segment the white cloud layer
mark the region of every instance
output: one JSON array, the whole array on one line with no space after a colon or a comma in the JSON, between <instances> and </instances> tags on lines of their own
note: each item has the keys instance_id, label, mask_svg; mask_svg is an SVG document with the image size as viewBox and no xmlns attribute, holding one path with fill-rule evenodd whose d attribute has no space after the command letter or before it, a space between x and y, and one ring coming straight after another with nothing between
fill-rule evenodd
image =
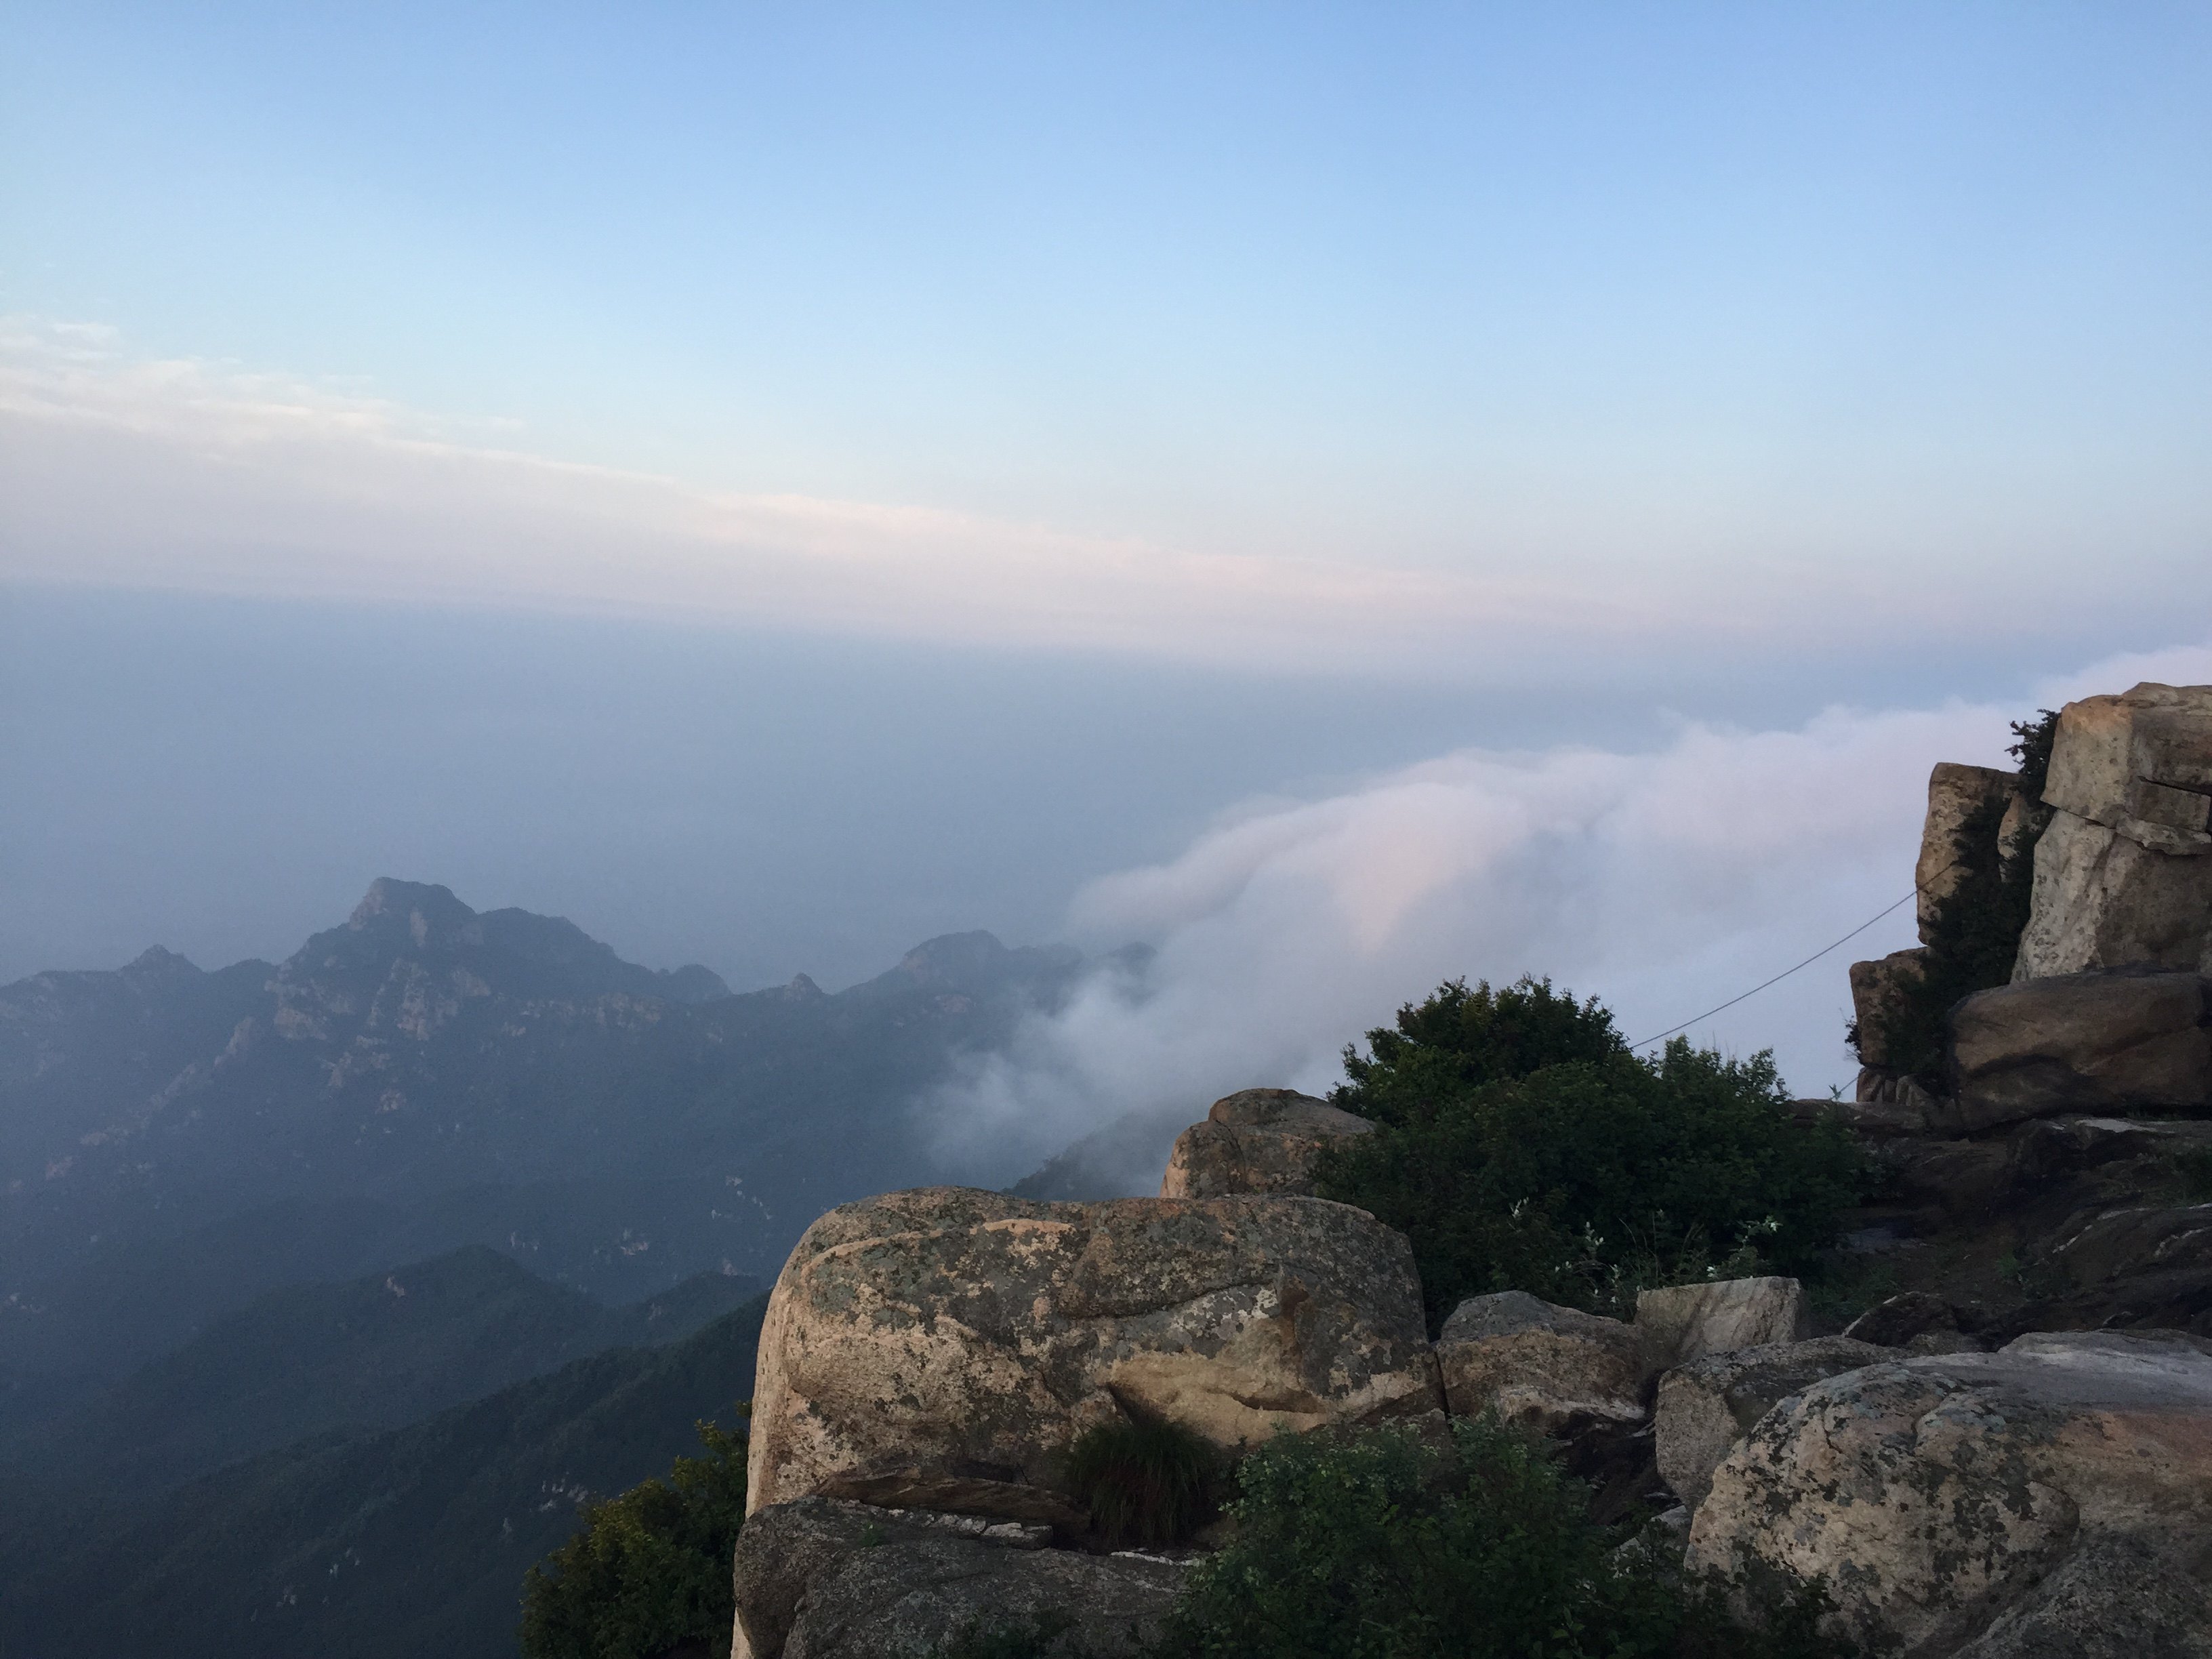
<instances>
[{"instance_id":1,"label":"white cloud layer","mask_svg":"<svg viewBox=\"0 0 2212 1659\"><path fill-rule=\"evenodd\" d=\"M1830 710L1796 730L1756 732L1689 725L1659 753L1457 751L1322 800L1260 811L1206 834L1172 862L1105 878L1079 896L1073 920L1093 941L1148 939L1159 951L1142 983L1097 979L1059 1017L1033 1020L1016 1042L933 1101L951 1158L989 1179L1012 1180L1083 1135L1134 1115L1129 1177L1134 1188L1156 1183L1165 1139L1234 1088L1285 1085L1318 1092L1339 1079L1341 1046L1449 976L1506 981L1529 972L1607 1003L1632 1041L1694 1018L1800 960L1910 893L1929 767L1941 759L2007 766L2008 721L2030 711L1956 702L1921 710ZM1854 1073L1843 1042L1849 962L1912 943L1909 904L1792 978L1689 1029L1692 1039L1741 1054L1770 1046L1797 1091L1821 1095ZM2040 687L2043 705L2149 680L2212 683L2212 646L2110 660Z\"/></svg>"}]
</instances>

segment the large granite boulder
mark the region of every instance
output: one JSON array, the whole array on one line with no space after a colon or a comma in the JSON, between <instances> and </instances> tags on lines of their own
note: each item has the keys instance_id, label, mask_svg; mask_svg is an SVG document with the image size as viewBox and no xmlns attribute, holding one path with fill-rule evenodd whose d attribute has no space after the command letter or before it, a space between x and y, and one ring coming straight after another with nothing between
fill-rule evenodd
<instances>
[{"instance_id":1,"label":"large granite boulder","mask_svg":"<svg viewBox=\"0 0 2212 1659\"><path fill-rule=\"evenodd\" d=\"M1043 1619L1056 1633L1045 1651L1079 1659L1136 1659L1158 1640L1187 1568L1170 1561L1130 1553L1101 1556L1062 1550L1018 1551L976 1540L938 1537L884 1543L854 1552L808 1586L781 1652L783 1659L874 1659L923 1654L942 1643L969 1634L984 1637ZM761 1651L749 1659L771 1659Z\"/></svg>"},{"instance_id":2,"label":"large granite boulder","mask_svg":"<svg viewBox=\"0 0 2212 1659\"><path fill-rule=\"evenodd\" d=\"M1801 1340L1812 1335L1802 1285L1796 1279L1771 1276L1699 1283L1644 1291L1638 1294L1634 1321L1648 1368L1656 1374L1707 1354Z\"/></svg>"},{"instance_id":3,"label":"large granite boulder","mask_svg":"<svg viewBox=\"0 0 2212 1659\"><path fill-rule=\"evenodd\" d=\"M1693 1511L1703 1503L1711 1485L1712 1473L1775 1404L1827 1377L1897 1357L1894 1351L1845 1337L1825 1337L1706 1355L1665 1373L1659 1380L1654 1412L1658 1473L1680 1500Z\"/></svg>"},{"instance_id":4,"label":"large granite boulder","mask_svg":"<svg viewBox=\"0 0 2212 1659\"><path fill-rule=\"evenodd\" d=\"M2124 694L2081 700L2062 709L2043 799L2055 813L2037 844L2031 912L2014 964L2015 981L2139 964L2212 973L2212 687L2174 687L2146 683Z\"/></svg>"},{"instance_id":5,"label":"large granite boulder","mask_svg":"<svg viewBox=\"0 0 2212 1659\"><path fill-rule=\"evenodd\" d=\"M1732 1572L1779 1569L1801 1578L1824 1575L1840 1605L1837 1619L1856 1639L1920 1656L1948 1655L1986 1629L2076 1550L2095 1540L2122 1537L2186 1579L2212 1564L2212 1343L2174 1334L2081 1333L2026 1336L1996 1354L1960 1354L1874 1364L1815 1383L1769 1411L1717 1469L1690 1531L1689 1564Z\"/></svg>"},{"instance_id":6,"label":"large granite boulder","mask_svg":"<svg viewBox=\"0 0 2212 1659\"><path fill-rule=\"evenodd\" d=\"M2018 796L2020 780L2016 773L1954 763L1939 763L1931 769L1921 847L1915 870L1918 930L1923 943L1931 939L1934 918L1942 901L1957 890L1982 862L1999 857L1998 835L1990 833L1984 844L1972 844L1966 831L1974 817L1994 807L2002 814Z\"/></svg>"},{"instance_id":7,"label":"large granite boulder","mask_svg":"<svg viewBox=\"0 0 2212 1659\"><path fill-rule=\"evenodd\" d=\"M2140 1108L2199 1109L2212 1105L2212 980L2197 973L2136 968L2037 978L1978 993L1962 1000L1953 1012L1950 1065L1956 1081L1955 1127L1967 1133L2059 1113L2120 1112Z\"/></svg>"},{"instance_id":8,"label":"large granite boulder","mask_svg":"<svg viewBox=\"0 0 2212 1659\"><path fill-rule=\"evenodd\" d=\"M1847 972L1856 1024L1857 1053L1867 1067L1888 1068L1903 1058L1892 1052L1887 1038L1897 1024L1905 993L1919 981L1924 970L1925 947L1915 947L1880 958L1852 963Z\"/></svg>"},{"instance_id":9,"label":"large granite boulder","mask_svg":"<svg viewBox=\"0 0 2212 1659\"><path fill-rule=\"evenodd\" d=\"M1081 1527L1083 1518L1054 1487L1060 1455L1084 1427L1129 1415L1173 1419L1226 1448L1257 1444L1278 1431L1419 1414L1443 1404L1407 1242L1358 1208L1304 1197L1047 1203L967 1188L928 1188L887 1194L835 1209L810 1226L783 1269L770 1298L760 1342L749 1463L751 1510L812 1493Z\"/></svg>"},{"instance_id":10,"label":"large granite boulder","mask_svg":"<svg viewBox=\"0 0 2212 1659\"><path fill-rule=\"evenodd\" d=\"M1958 1650L1956 1659L2212 1659L2212 1594L2203 1581L2173 1567L2137 1540L2121 1536L2087 1540L2020 1601L1998 1616L1983 1633Z\"/></svg>"},{"instance_id":11,"label":"large granite boulder","mask_svg":"<svg viewBox=\"0 0 2212 1659\"><path fill-rule=\"evenodd\" d=\"M1160 1189L1161 1198L1206 1198L1239 1194L1308 1195L1312 1193L1311 1167L1322 1148L1373 1130L1372 1121L1291 1090L1267 1088L1241 1091L1213 1103L1206 1119L1186 1130L1175 1144Z\"/></svg>"},{"instance_id":12,"label":"large granite boulder","mask_svg":"<svg viewBox=\"0 0 2212 1659\"><path fill-rule=\"evenodd\" d=\"M858 1552L890 1546L964 1540L988 1544L998 1549L1043 1549L1051 1540L1048 1528L943 1513L889 1509L811 1496L755 1512L739 1532L732 1567L735 1616L732 1659L773 1659L782 1651L811 1591ZM988 1571L999 1559L988 1553L979 1558Z\"/></svg>"},{"instance_id":13,"label":"large granite boulder","mask_svg":"<svg viewBox=\"0 0 2212 1659\"><path fill-rule=\"evenodd\" d=\"M1646 1372L1638 1332L1625 1322L1543 1302L1528 1292L1508 1291L1462 1302L1445 1322L1436 1347L1449 1412L1456 1417L1475 1417L1488 1410L1510 1423L1547 1435L1571 1435L1593 1425L1638 1425L1646 1418Z\"/></svg>"}]
</instances>

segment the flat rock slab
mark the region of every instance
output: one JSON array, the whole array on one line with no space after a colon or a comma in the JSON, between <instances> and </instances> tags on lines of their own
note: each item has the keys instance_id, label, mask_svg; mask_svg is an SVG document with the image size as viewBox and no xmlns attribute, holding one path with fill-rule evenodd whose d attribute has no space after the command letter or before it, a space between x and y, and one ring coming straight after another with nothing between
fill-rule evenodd
<instances>
[{"instance_id":1,"label":"flat rock slab","mask_svg":"<svg viewBox=\"0 0 2212 1659\"><path fill-rule=\"evenodd\" d=\"M1436 1348L1449 1412L1468 1419L1491 1410L1505 1421L1548 1436L1573 1432L1593 1421L1633 1425L1646 1418L1646 1372L1638 1332L1620 1322L1549 1304L1523 1291L1506 1291L1463 1301L1445 1322Z\"/></svg>"},{"instance_id":2,"label":"flat rock slab","mask_svg":"<svg viewBox=\"0 0 2212 1659\"><path fill-rule=\"evenodd\" d=\"M2122 1113L2140 1108L2201 1109L2212 1104L2212 981L2193 971L2124 969L2036 978L1976 994L1962 1000L1952 1013L1951 1066L1957 1082L1956 1129L1967 1133L2059 1114Z\"/></svg>"},{"instance_id":3,"label":"flat rock slab","mask_svg":"<svg viewBox=\"0 0 2212 1659\"><path fill-rule=\"evenodd\" d=\"M1137 1656L1158 1638L1188 1569L1171 1562L1127 1553L1103 1557L1057 1550L1020 1552L963 1538L893 1541L855 1551L808 1587L781 1651L782 1659L884 1659L921 1653L963 1633L985 1634L1044 1616L1068 1623L1048 1651L1112 1659Z\"/></svg>"},{"instance_id":4,"label":"flat rock slab","mask_svg":"<svg viewBox=\"0 0 2212 1659\"><path fill-rule=\"evenodd\" d=\"M2129 1538L2185 1576L2203 1571L2212 1549L2212 1343L2172 1334L2075 1333L2026 1336L1997 1352L1878 1363L1817 1382L1767 1413L1717 1469L1691 1529L1690 1565L1730 1572L1777 1567L1801 1578L1824 1575L1840 1605L1838 1618L1863 1644L1894 1643L1911 1654L1946 1654L1984 1632L2075 1551L2098 1537Z\"/></svg>"},{"instance_id":5,"label":"flat rock slab","mask_svg":"<svg viewBox=\"0 0 2212 1659\"><path fill-rule=\"evenodd\" d=\"M1202 1198L1243 1194L1310 1195L1314 1160L1324 1148L1373 1130L1372 1121L1332 1106L1323 1100L1285 1089L1267 1088L1243 1091L1214 1102L1206 1120L1182 1133L1172 1151L1159 1194L1162 1198Z\"/></svg>"},{"instance_id":6,"label":"flat rock slab","mask_svg":"<svg viewBox=\"0 0 2212 1659\"><path fill-rule=\"evenodd\" d=\"M1654 1372L1664 1370L1710 1353L1802 1340L1811 1334L1804 1292L1794 1278L1765 1276L1658 1288L1638 1293L1634 1323L1643 1343L1645 1364Z\"/></svg>"},{"instance_id":7,"label":"flat rock slab","mask_svg":"<svg viewBox=\"0 0 2212 1659\"><path fill-rule=\"evenodd\" d=\"M1831 1376L1898 1357L1893 1350L1840 1335L1706 1355L1668 1372L1658 1380L1655 1408L1656 1453L1659 1474L1682 1504L1693 1511L1702 1504L1711 1486L1712 1473L1775 1405Z\"/></svg>"},{"instance_id":8,"label":"flat rock slab","mask_svg":"<svg viewBox=\"0 0 2212 1659\"><path fill-rule=\"evenodd\" d=\"M1132 1416L1172 1419L1227 1449L1260 1443L1279 1431L1422 1414L1443 1405L1409 1244L1358 1208L1302 1197L1047 1203L967 1188L930 1188L883 1195L830 1212L809 1228L777 1280L761 1336L750 1453L750 1510L813 1493L1067 1524L1068 1503L1055 1489L1060 1457L1083 1428Z\"/></svg>"}]
</instances>

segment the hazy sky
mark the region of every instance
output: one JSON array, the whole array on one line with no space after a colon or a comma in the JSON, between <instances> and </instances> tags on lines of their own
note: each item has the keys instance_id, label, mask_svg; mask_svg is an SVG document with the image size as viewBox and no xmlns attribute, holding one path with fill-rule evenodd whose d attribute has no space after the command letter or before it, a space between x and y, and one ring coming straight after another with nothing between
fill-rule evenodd
<instances>
[{"instance_id":1,"label":"hazy sky","mask_svg":"<svg viewBox=\"0 0 2212 1659\"><path fill-rule=\"evenodd\" d=\"M1528 750L1537 776L1589 749L1633 771L1705 732L1811 733L1822 710L1979 712L1854 754L1895 775L1832 782L1909 803L1936 751L2091 663L2212 637L2212 10L2164 5L138 6L0 3L0 973L116 962L156 939L207 959L286 951L382 873L450 882L470 902L562 911L647 962L702 958L738 981L858 978L926 933L981 924L1020 939L1185 921L1095 898L1215 847L1223 826L1377 795L1435 837L1462 834L1388 780L1464 749ZM1391 970L1526 945L1467 919ZM1889 805L1860 822L1868 868L1911 857ZM1747 967L1715 945L1693 988ZM1479 764L1452 787L1515 795Z\"/></svg>"}]
</instances>

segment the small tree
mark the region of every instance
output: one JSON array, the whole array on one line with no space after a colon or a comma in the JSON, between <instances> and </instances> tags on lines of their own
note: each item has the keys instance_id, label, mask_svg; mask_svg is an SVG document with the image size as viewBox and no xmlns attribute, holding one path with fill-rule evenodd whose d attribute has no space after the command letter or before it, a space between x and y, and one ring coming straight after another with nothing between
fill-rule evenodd
<instances>
[{"instance_id":1,"label":"small tree","mask_svg":"<svg viewBox=\"0 0 2212 1659\"><path fill-rule=\"evenodd\" d=\"M1397 1031L1371 1034L1372 1052L1337 1098L1382 1108L1377 1130L1328 1150L1315 1165L1319 1194L1362 1207L1410 1237L1432 1323L1469 1296L1515 1288L1583 1308L1626 1312L1640 1285L1699 1277L1711 1268L1811 1270L1863 1184L1863 1158L1845 1130L1795 1121L1768 1054L1738 1062L1674 1039L1656 1060L1629 1054L1604 1009L1527 980L1501 994L1449 982L1422 1006L1401 1011Z\"/></svg>"},{"instance_id":2,"label":"small tree","mask_svg":"<svg viewBox=\"0 0 2212 1659\"><path fill-rule=\"evenodd\" d=\"M651 1659L686 1644L703 1643L720 1659L729 1654L734 1611L730 1563L747 1500L745 1436L703 1421L696 1425L707 1455L678 1457L667 1480L649 1480L617 1497L585 1506L581 1529L526 1574L520 1640L524 1659Z\"/></svg>"}]
</instances>

